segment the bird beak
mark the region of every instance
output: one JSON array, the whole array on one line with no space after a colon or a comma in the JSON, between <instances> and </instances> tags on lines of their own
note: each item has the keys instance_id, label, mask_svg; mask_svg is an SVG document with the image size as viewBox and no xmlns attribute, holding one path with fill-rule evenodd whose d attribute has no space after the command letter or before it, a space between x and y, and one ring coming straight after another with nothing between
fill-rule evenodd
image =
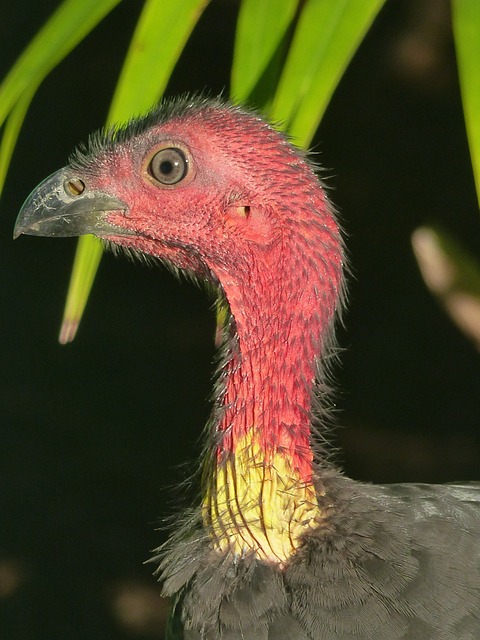
<instances>
[{"instance_id":1,"label":"bird beak","mask_svg":"<svg viewBox=\"0 0 480 640\"><path fill-rule=\"evenodd\" d=\"M67 237L91 234L101 237L112 235L125 235L125 229L119 234L119 228L109 223L106 219L106 213L114 211L125 211L129 208L124 202L101 191L89 190L87 185L75 173L71 167L66 167L54 173L39 184L29 196L23 205L17 218L14 230L14 239L21 234L56 237Z\"/></svg>"}]
</instances>

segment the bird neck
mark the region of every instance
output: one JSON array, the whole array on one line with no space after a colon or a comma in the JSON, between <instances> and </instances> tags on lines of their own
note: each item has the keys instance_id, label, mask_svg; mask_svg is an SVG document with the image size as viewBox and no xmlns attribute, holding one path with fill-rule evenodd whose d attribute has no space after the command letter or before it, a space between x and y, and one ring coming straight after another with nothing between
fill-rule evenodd
<instances>
[{"instance_id":1,"label":"bird neck","mask_svg":"<svg viewBox=\"0 0 480 640\"><path fill-rule=\"evenodd\" d=\"M317 359L332 321L334 303L322 307L319 292L325 292L325 275L317 268L308 273L299 268L304 258L300 247L292 264L281 264L282 254L271 256L272 264L260 273L251 273L256 286L251 285L252 280L236 279L249 285L226 284L224 288L231 312L231 321L226 344L228 352L221 374L222 393L218 401L212 449L206 469L206 487L203 504L204 520L211 530L216 548L241 556L250 553L265 561L284 564L300 545L302 536L323 519L316 495L322 485L314 470L314 455L312 447L312 401L317 370Z\"/></svg>"}]
</instances>

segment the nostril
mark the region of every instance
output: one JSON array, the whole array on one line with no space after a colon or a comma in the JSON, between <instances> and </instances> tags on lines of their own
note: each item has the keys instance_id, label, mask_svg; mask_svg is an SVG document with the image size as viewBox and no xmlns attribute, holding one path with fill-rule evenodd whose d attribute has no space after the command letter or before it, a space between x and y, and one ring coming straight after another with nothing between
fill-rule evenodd
<instances>
[{"instance_id":1,"label":"nostril","mask_svg":"<svg viewBox=\"0 0 480 640\"><path fill-rule=\"evenodd\" d=\"M85 183L79 178L72 178L64 182L64 188L66 193L71 196L75 197L81 195L84 191L86 187Z\"/></svg>"}]
</instances>

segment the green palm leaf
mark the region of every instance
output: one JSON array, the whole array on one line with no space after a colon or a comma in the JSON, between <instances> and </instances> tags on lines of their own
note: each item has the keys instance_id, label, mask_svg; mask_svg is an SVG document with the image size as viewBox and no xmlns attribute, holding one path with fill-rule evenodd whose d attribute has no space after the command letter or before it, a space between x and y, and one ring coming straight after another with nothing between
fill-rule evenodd
<instances>
[{"instance_id":1,"label":"green palm leaf","mask_svg":"<svg viewBox=\"0 0 480 640\"><path fill-rule=\"evenodd\" d=\"M478 200L480 201L480 3L476 0L452 0L452 18L459 76L467 133Z\"/></svg>"},{"instance_id":2,"label":"green palm leaf","mask_svg":"<svg viewBox=\"0 0 480 640\"><path fill-rule=\"evenodd\" d=\"M46 76L121 0L65 0L34 38L12 68L0 86L0 127L7 121L0 148L0 193L3 187L5 177L24 117L36 90Z\"/></svg>"}]
</instances>

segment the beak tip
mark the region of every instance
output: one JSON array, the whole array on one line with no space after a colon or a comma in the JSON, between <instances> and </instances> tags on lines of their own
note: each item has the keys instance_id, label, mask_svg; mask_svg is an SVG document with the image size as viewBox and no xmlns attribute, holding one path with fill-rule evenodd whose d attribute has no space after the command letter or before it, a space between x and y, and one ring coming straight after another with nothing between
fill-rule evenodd
<instances>
[{"instance_id":1,"label":"beak tip","mask_svg":"<svg viewBox=\"0 0 480 640\"><path fill-rule=\"evenodd\" d=\"M13 240L14 240L18 239L20 235L24 234L27 229L20 219L19 220L20 216L19 216L15 224L13 231Z\"/></svg>"},{"instance_id":2,"label":"beak tip","mask_svg":"<svg viewBox=\"0 0 480 640\"><path fill-rule=\"evenodd\" d=\"M23 206L18 215L13 230L13 239L16 240L21 235L37 235L39 231L39 223L32 214L31 208L26 206L28 204L28 200Z\"/></svg>"}]
</instances>

